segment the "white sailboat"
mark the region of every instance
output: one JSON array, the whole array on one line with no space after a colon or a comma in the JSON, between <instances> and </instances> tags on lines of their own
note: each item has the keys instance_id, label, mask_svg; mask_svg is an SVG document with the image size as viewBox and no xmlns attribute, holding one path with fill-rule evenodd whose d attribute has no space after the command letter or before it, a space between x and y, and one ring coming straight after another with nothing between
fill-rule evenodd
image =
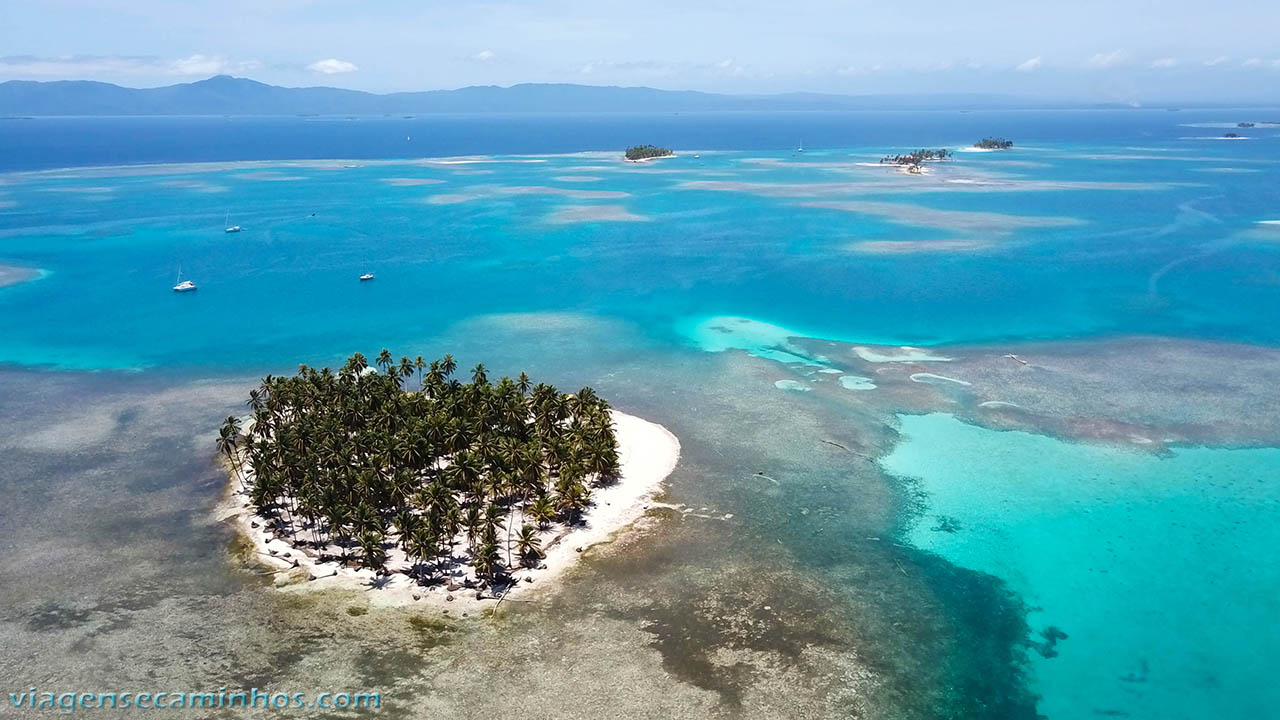
<instances>
[{"instance_id":1,"label":"white sailboat","mask_svg":"<svg viewBox=\"0 0 1280 720\"><path fill-rule=\"evenodd\" d=\"M197 290L197 287L195 283L189 280L184 281L182 278L181 267L178 270L177 284L172 288L176 292L188 292Z\"/></svg>"},{"instance_id":2,"label":"white sailboat","mask_svg":"<svg viewBox=\"0 0 1280 720\"><path fill-rule=\"evenodd\" d=\"M796 152L803 153L804 151L803 145L803 141L801 140L796 150Z\"/></svg>"},{"instance_id":3,"label":"white sailboat","mask_svg":"<svg viewBox=\"0 0 1280 720\"><path fill-rule=\"evenodd\" d=\"M224 233L237 233L242 230L241 226L237 225L233 226L229 225L229 212L224 221L225 228Z\"/></svg>"}]
</instances>

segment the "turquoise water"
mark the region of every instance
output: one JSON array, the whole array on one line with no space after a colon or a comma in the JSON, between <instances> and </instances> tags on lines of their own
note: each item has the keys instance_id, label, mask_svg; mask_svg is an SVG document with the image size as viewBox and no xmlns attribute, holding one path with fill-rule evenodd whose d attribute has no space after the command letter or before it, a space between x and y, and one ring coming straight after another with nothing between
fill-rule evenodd
<instances>
[{"instance_id":1,"label":"turquoise water","mask_svg":"<svg viewBox=\"0 0 1280 720\"><path fill-rule=\"evenodd\" d=\"M1084 336L1124 331L1280 343L1280 294L1275 292L1280 230L1257 222L1277 217L1277 165L1272 159L1280 131L1264 130L1251 142L1189 141L1175 114L1124 117L1108 144L1041 141L1010 153L962 153L927 179L856 164L873 161L887 148L859 146L825 150L700 152L641 166L620 163L615 153L475 158L476 162L314 161L177 165L6 174L0 187L0 264L45 268L45 281L0 289L0 362L80 368L247 367L293 362L299 356L333 358L356 348L428 340L463 318L496 313L570 311L632 320L658 340L688 346L688 328L720 315L751 317L810 336L871 342L919 344ZM180 297L170 291L180 268L201 290ZM944 144L950 137L945 115L920 143ZM377 272L376 283L355 282L366 269ZM224 221L244 226L239 234L223 234Z\"/></svg>"},{"instance_id":2,"label":"turquoise water","mask_svg":"<svg viewBox=\"0 0 1280 720\"><path fill-rule=\"evenodd\" d=\"M1280 568L1271 558L1279 543L1280 449L1174 449L1169 457L1091 445L1074 444L1022 432L998 432L968 425L947 414L900 417L903 441L882 463L890 473L919 480L927 506L905 540L961 566L998 576L1023 599L1036 641L1049 626L1067 634L1053 645L1056 657L1033 651L1033 676L1042 699L1038 710L1052 719L1106 714L1152 718L1271 717L1280 698L1273 676L1280 639ZM941 529L940 516L953 520L952 533Z\"/></svg>"},{"instance_id":3,"label":"turquoise water","mask_svg":"<svg viewBox=\"0 0 1280 720\"><path fill-rule=\"evenodd\" d=\"M741 468L708 437L687 444L699 476L685 486L733 496L742 482L766 483L788 509L799 491L784 471L818 458L792 440L815 434L828 385L850 402L871 404L892 390L875 368L924 359L931 371L910 379L950 392L947 344L1142 334L1280 345L1280 227L1260 222L1280 219L1280 129L1256 127L1248 141L1224 142L1190 123L1257 119L1255 110L1174 113L1034 113L565 117L357 121L140 119L13 121L0 136L0 266L40 269L38 279L0 287L0 363L71 371L118 369L191 378L261 375L385 348L429 356L462 348L481 359L610 388L673 425L724 436L779 419L778 445ZM1179 449L1164 457L978 429L937 415L901 418L905 440L883 465L894 474L919 478L930 505L904 541L1006 583L1027 607L1032 634L1060 627L1055 657L1031 656L1042 713L1056 719L1125 711L1132 717L1264 716L1279 698L1266 689L1277 645L1276 490L1280 450ZM924 146L955 147L995 133L1019 142L1011 153L962 153L924 178L872 165L882 153ZM824 511L860 528L865 508L837 467L806 474ZM615 148L640 140L672 145L679 157L642 165L622 164ZM814 353L796 336L915 348L860 347L842 358ZM818 512L779 523L805 539L828 520ZM738 371L713 400L690 388L716 387L712 359ZM178 268L200 291L173 294ZM109 393L121 376L104 372L92 382ZM758 372L759 358L800 371ZM448 162L405 157L481 153ZM821 547L796 562L826 563ZM907 570L886 564L895 581Z\"/></svg>"}]
</instances>

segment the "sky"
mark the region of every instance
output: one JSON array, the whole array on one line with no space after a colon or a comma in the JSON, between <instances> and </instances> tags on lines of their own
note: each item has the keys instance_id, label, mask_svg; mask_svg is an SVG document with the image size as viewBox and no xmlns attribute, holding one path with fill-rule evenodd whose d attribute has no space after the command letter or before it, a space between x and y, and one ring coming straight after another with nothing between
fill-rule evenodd
<instances>
[{"instance_id":1,"label":"sky","mask_svg":"<svg viewBox=\"0 0 1280 720\"><path fill-rule=\"evenodd\" d=\"M1212 3L1201 0L969 0L645 0L47 0L5 0L0 3L0 80L94 79L137 87L167 85L224 73L287 86L325 85L380 92L539 82L626 85L736 93L825 92L846 94L962 92L1118 102L1280 100L1279 2Z\"/></svg>"}]
</instances>

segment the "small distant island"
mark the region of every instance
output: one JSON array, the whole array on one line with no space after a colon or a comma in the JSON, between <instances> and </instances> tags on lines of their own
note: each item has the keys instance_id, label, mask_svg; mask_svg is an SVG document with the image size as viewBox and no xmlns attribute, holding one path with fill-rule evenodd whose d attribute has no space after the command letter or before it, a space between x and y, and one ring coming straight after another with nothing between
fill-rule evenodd
<instances>
[{"instance_id":1,"label":"small distant island","mask_svg":"<svg viewBox=\"0 0 1280 720\"><path fill-rule=\"evenodd\" d=\"M984 138L972 146L975 148L986 150L1004 150L1011 149L1014 145L1013 141L1002 138Z\"/></svg>"},{"instance_id":2,"label":"small distant island","mask_svg":"<svg viewBox=\"0 0 1280 720\"><path fill-rule=\"evenodd\" d=\"M642 162L665 157L673 157L674 153L671 149L650 145L639 145L630 147L625 150L624 156L626 160L634 162Z\"/></svg>"},{"instance_id":3,"label":"small distant island","mask_svg":"<svg viewBox=\"0 0 1280 720\"><path fill-rule=\"evenodd\" d=\"M1240 139L1241 136L1233 132L1228 132L1223 135L1223 139Z\"/></svg>"},{"instance_id":4,"label":"small distant island","mask_svg":"<svg viewBox=\"0 0 1280 720\"><path fill-rule=\"evenodd\" d=\"M932 162L946 160L952 157L951 151L944 149L932 150L920 149L911 153L890 155L881 158L879 163L898 166L911 174L924 174L923 163Z\"/></svg>"},{"instance_id":5,"label":"small distant island","mask_svg":"<svg viewBox=\"0 0 1280 720\"><path fill-rule=\"evenodd\" d=\"M532 582L538 570L551 575L569 565L586 546L603 541L641 515L678 458L679 442L662 427L615 411L589 387L568 395L547 384L533 384L526 374L491 382L483 365L475 365L468 383L451 378L457 366L451 355L426 364L421 357L396 361L385 348L377 357L378 372L357 352L339 371L301 367L296 377L267 377L248 396L252 414L242 429L239 418L228 417L216 442L230 469L232 488L228 516L236 518L257 559L277 565L288 578L283 584L388 591L384 604L404 604L428 597L439 602L498 600Z\"/></svg>"},{"instance_id":6,"label":"small distant island","mask_svg":"<svg viewBox=\"0 0 1280 720\"><path fill-rule=\"evenodd\" d=\"M1255 127L1255 123L1251 122L1241 122L1237 123L1237 128L1251 128Z\"/></svg>"}]
</instances>

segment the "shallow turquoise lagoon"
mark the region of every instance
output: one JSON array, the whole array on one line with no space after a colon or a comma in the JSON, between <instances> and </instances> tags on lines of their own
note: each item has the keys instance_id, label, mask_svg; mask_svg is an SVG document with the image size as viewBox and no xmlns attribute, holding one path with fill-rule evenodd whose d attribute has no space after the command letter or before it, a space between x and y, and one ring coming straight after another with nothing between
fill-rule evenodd
<instances>
[{"instance_id":1,"label":"shallow turquoise lagoon","mask_svg":"<svg viewBox=\"0 0 1280 720\"><path fill-rule=\"evenodd\" d=\"M446 161L388 160L230 162L7 173L0 181L0 264L43 268L47 279L0 289L0 362L80 368L233 367L291 364L299 357L331 359L370 345L421 346L466 318L497 313L562 311L630 320L661 344L705 347L695 329L708 318L743 315L811 336L875 343L929 344L1015 338L1054 338L1132 332L1280 343L1274 269L1280 257L1280 232L1257 221L1276 217L1277 166L1270 152L1280 134L1246 144L1179 141L1183 129L1161 117L1149 118L1167 138L1141 138L1125 125L1108 144L1040 141L1007 153L962 153L926 178L907 177L873 163L893 147L857 146L806 151L681 151L678 157L641 165L622 163L615 153L473 157ZM172 293L179 269L200 286L197 294ZM377 274L375 283L355 281L366 270ZM223 233L226 223L244 226L241 233ZM1162 143L1162 152L1131 148ZM1205 173L1222 168L1257 172Z\"/></svg>"},{"instance_id":2,"label":"shallow turquoise lagoon","mask_svg":"<svg viewBox=\"0 0 1280 720\"><path fill-rule=\"evenodd\" d=\"M1280 568L1273 551L1280 543L1280 449L1176 449L1167 457L1109 447L1075 444L1022 432L999 432L968 425L947 414L900 417L902 442L882 463L889 473L918 480L926 508L904 539L961 566L998 576L1024 600L1034 639L1048 644L1044 631L1055 627L1067 636L1030 653L1036 690L1043 695L1039 711L1051 718L1114 716L1154 718L1268 717L1280 701L1273 675L1280 641Z\"/></svg>"}]
</instances>

